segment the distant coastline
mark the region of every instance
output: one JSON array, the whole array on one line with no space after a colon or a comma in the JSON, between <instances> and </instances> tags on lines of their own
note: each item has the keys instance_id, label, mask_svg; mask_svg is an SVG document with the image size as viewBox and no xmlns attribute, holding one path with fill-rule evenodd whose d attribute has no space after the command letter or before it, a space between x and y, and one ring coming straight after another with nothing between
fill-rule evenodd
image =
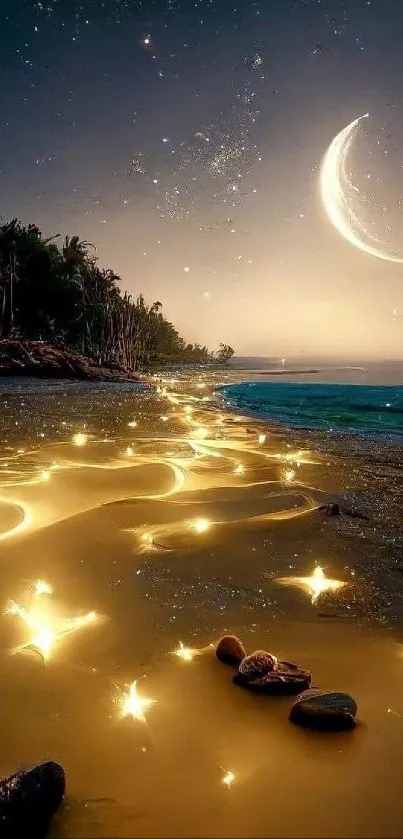
<instances>
[{"instance_id":1,"label":"distant coastline","mask_svg":"<svg viewBox=\"0 0 403 839\"><path fill-rule=\"evenodd\" d=\"M276 376L280 377L282 376L299 375L303 375L316 374L320 372L320 368L309 368L305 369L285 369L263 370L256 370L250 371L261 376ZM239 370L235 367L231 366L230 369L245 374L249 372L247 369L241 368Z\"/></svg>"},{"instance_id":2,"label":"distant coastline","mask_svg":"<svg viewBox=\"0 0 403 839\"><path fill-rule=\"evenodd\" d=\"M0 380L6 377L65 380L72 382L76 381L123 382L147 382L152 374L152 367L134 371L118 363L99 363L92 357L78 353L66 347L56 345L46 341L36 340L30 340L20 337L0 339ZM158 369L176 370L183 366L187 369L199 369L220 370L226 369L225 363L219 363L211 359L208 363L168 364L161 362Z\"/></svg>"}]
</instances>

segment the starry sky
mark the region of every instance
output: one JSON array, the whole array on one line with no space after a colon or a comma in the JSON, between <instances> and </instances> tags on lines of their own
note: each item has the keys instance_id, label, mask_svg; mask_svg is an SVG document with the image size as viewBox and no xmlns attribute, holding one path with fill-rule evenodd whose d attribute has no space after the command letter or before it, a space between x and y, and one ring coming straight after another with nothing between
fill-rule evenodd
<instances>
[{"instance_id":1,"label":"starry sky","mask_svg":"<svg viewBox=\"0 0 403 839\"><path fill-rule=\"evenodd\" d=\"M36 222L46 235L74 233L96 245L101 264L113 268L122 278L123 289L163 302L165 313L187 339L216 347L221 340L232 344L238 354L304 358L401 358L403 354L403 265L376 260L345 242L329 222L320 201L318 185L321 159L334 135L359 115L371 112L349 158L351 174L366 196L358 209L373 232L396 250L403 246L403 2L397 0L2 0L0 38L0 154L1 216Z\"/></svg>"}]
</instances>

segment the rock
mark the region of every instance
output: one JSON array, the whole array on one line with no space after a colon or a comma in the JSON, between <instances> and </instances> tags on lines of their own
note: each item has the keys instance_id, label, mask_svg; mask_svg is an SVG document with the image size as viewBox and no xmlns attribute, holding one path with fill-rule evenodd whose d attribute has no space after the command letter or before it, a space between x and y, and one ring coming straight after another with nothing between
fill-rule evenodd
<instances>
[{"instance_id":1,"label":"rock","mask_svg":"<svg viewBox=\"0 0 403 839\"><path fill-rule=\"evenodd\" d=\"M311 674L293 663L277 660L273 654L262 651L257 651L243 660L233 680L235 684L251 690L267 694L288 695L297 694L309 687L311 680Z\"/></svg>"},{"instance_id":2,"label":"rock","mask_svg":"<svg viewBox=\"0 0 403 839\"><path fill-rule=\"evenodd\" d=\"M351 730L356 724L357 704L348 693L320 690L322 689L311 689L304 692L296 699L292 706L289 717L291 722L320 730L339 731Z\"/></svg>"},{"instance_id":3,"label":"rock","mask_svg":"<svg viewBox=\"0 0 403 839\"><path fill-rule=\"evenodd\" d=\"M246 678L253 678L265 675L265 673L273 671L276 665L277 660L275 656L264 651L258 650L243 659L240 664L239 669L239 673Z\"/></svg>"},{"instance_id":4,"label":"rock","mask_svg":"<svg viewBox=\"0 0 403 839\"><path fill-rule=\"evenodd\" d=\"M316 509L325 515L329 517L338 516L342 514L354 518L356 518L367 521L370 520L368 516L355 509L349 508L342 506L342 507L336 502L331 502L327 504L321 505Z\"/></svg>"},{"instance_id":5,"label":"rock","mask_svg":"<svg viewBox=\"0 0 403 839\"><path fill-rule=\"evenodd\" d=\"M0 836L5 839L20 836L25 836L31 839L39 839L46 834L51 820L61 803L65 793L65 778L64 769L58 764L50 761L38 765L28 770L19 772L0 781Z\"/></svg>"},{"instance_id":6,"label":"rock","mask_svg":"<svg viewBox=\"0 0 403 839\"><path fill-rule=\"evenodd\" d=\"M322 512L327 516L331 517L340 515L340 507L338 503L334 502L329 503L324 505L318 506L318 510Z\"/></svg>"},{"instance_id":7,"label":"rock","mask_svg":"<svg viewBox=\"0 0 403 839\"><path fill-rule=\"evenodd\" d=\"M361 520L368 521L370 520L368 516L353 508L349 508L342 507L341 512L348 516L352 518L356 518Z\"/></svg>"},{"instance_id":8,"label":"rock","mask_svg":"<svg viewBox=\"0 0 403 839\"><path fill-rule=\"evenodd\" d=\"M236 636L230 635L222 637L219 641L216 648L216 655L219 661L226 664L237 666L246 656L246 652L240 640Z\"/></svg>"},{"instance_id":9,"label":"rock","mask_svg":"<svg viewBox=\"0 0 403 839\"><path fill-rule=\"evenodd\" d=\"M19 375L52 378L62 378L83 380L140 381L139 376L132 371L124 369L115 364L107 367L100 366L95 359L80 355L64 347L52 345L42 341L25 339L9 338L0 340L0 376L11 375Z\"/></svg>"}]
</instances>

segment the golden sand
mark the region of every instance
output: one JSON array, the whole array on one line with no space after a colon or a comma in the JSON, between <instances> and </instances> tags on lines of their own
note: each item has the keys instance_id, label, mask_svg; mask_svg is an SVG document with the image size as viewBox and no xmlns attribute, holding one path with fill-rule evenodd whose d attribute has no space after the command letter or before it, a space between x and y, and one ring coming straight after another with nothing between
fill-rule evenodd
<instances>
[{"instance_id":1,"label":"golden sand","mask_svg":"<svg viewBox=\"0 0 403 839\"><path fill-rule=\"evenodd\" d=\"M301 440L247 418L224 412L214 396L214 376L191 380L160 381L156 395L134 394L114 428L101 432L101 411L73 430L71 413L64 439L50 440L2 455L0 526L2 561L1 593L5 608L11 600L54 628L55 638L45 662L35 649L26 650L32 628L15 610L0 619L1 774L49 757L62 763L67 773L68 801L53 825L53 837L123 837L335 837L403 835L403 818L400 805L401 737L403 733L403 658L397 635L374 623L374 600L381 599L380 584L363 573L374 531L373 522L325 518L316 508L347 488L359 494L371 481L354 463ZM252 695L232 685L232 670L216 662L212 645L225 631L240 635L248 651L264 649L313 671L313 685L351 692L359 705L360 724L356 731L338 736L299 730L287 721L291 700ZM319 565L330 580L345 582L312 598L309 588L277 583L280 577L307 578ZM60 631L69 615L81 620L75 632ZM34 603L38 583L40 606Z\"/></svg>"}]
</instances>

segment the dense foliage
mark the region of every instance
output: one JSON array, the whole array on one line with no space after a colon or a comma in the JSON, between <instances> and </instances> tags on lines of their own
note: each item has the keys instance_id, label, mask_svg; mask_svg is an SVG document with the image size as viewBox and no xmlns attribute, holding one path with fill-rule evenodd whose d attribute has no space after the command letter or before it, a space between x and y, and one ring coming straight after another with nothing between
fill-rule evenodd
<instances>
[{"instance_id":1,"label":"dense foliage","mask_svg":"<svg viewBox=\"0 0 403 839\"><path fill-rule=\"evenodd\" d=\"M66 237L60 248L56 243L57 237L45 239L35 225L24 226L15 219L0 227L0 338L17 336L39 339L67 347L89 356L104 365L117 363L127 369L135 370L155 362L208 363L215 357L204 347L188 344L181 338L174 327L163 315L159 300L148 307L141 293L136 299L119 288L120 279L112 270L100 268L92 245L75 237ZM232 348L221 344L215 360L225 362L234 354Z\"/></svg>"}]
</instances>

